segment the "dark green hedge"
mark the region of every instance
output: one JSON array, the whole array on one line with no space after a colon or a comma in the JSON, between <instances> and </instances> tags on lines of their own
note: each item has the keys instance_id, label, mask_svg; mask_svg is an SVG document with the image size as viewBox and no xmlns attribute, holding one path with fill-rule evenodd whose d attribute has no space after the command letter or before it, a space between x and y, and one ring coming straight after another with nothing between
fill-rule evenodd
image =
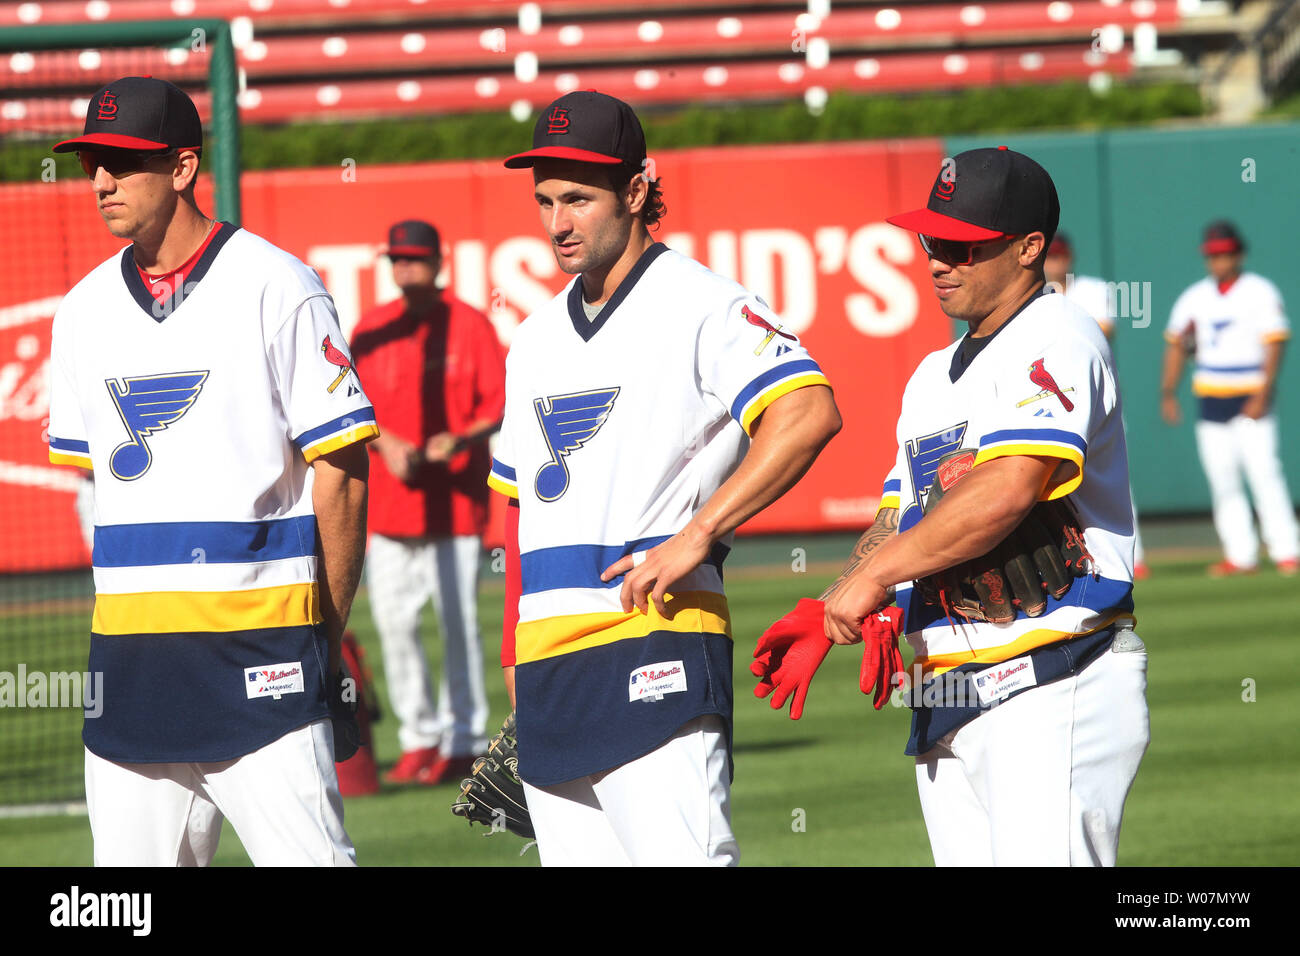
<instances>
[{"instance_id":1,"label":"dark green hedge","mask_svg":"<svg viewBox=\"0 0 1300 956\"><path fill-rule=\"evenodd\" d=\"M642 113L650 149L753 143L801 142L908 137L1053 128L1061 129L1140 124L1168 118L1201 116L1205 110L1196 87L1184 84L1117 85L1106 95L1097 95L1084 84L973 89L952 93L880 96L832 94L821 116L812 116L801 102L733 107L699 106ZM520 124L506 115L496 113L350 123L318 123L271 127L248 126L243 131L243 168L250 169L340 165L348 157L360 164L499 157L528 147L532 122ZM0 155L0 180L40 179L42 159L49 156L47 144L9 143ZM59 176L80 175L74 159L59 159Z\"/></svg>"}]
</instances>

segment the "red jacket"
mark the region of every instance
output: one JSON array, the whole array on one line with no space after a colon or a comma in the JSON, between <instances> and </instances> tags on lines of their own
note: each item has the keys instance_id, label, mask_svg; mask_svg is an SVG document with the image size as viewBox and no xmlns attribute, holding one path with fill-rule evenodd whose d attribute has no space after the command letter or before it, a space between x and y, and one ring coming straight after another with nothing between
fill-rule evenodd
<instances>
[{"instance_id":1,"label":"red jacket","mask_svg":"<svg viewBox=\"0 0 1300 956\"><path fill-rule=\"evenodd\" d=\"M364 313L351 339L353 365L374 408L381 434L395 435L421 447L430 437L445 431L460 435L477 420L502 418L504 404L505 358L495 331L485 315L443 291L432 312L418 318L407 313L404 298ZM482 534L487 520L489 490L485 482L492 459L485 440L455 455L448 464L424 464L409 486L392 475L372 446L368 530L391 537L438 537L456 534Z\"/></svg>"}]
</instances>

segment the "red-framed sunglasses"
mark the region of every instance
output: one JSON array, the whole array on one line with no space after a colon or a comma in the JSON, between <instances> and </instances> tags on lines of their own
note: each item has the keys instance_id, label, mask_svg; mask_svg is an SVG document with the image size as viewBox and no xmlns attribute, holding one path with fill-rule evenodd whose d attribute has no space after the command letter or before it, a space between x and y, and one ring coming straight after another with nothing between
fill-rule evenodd
<instances>
[{"instance_id":1,"label":"red-framed sunglasses","mask_svg":"<svg viewBox=\"0 0 1300 956\"><path fill-rule=\"evenodd\" d=\"M953 240L918 234L920 244L927 256L951 265L969 265L973 263L976 250L983 246L1002 241L1013 237L1007 233L994 238L971 241Z\"/></svg>"}]
</instances>

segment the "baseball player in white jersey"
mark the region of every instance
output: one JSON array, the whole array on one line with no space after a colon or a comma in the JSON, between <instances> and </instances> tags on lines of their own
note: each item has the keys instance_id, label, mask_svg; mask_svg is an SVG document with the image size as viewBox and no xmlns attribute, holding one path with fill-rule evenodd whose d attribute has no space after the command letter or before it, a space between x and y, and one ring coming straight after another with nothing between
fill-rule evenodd
<instances>
[{"instance_id":1,"label":"baseball player in white jersey","mask_svg":"<svg viewBox=\"0 0 1300 956\"><path fill-rule=\"evenodd\" d=\"M1176 300L1166 330L1167 343L1162 374L1162 417L1171 425L1181 422L1181 410L1175 395L1189 347L1195 350L1195 370L1191 384L1198 401L1197 446L1211 492L1214 523L1225 557L1208 570L1215 577L1256 571L1259 542L1241 478L1244 471L1259 516L1260 530L1277 571L1288 576L1297 574L1300 551L1295 514L1278 451L1278 428L1273 401L1289 326L1280 293L1271 281L1242 269L1246 245L1233 223L1220 220L1206 227L1201 248L1209 275L1186 289Z\"/></svg>"},{"instance_id":2,"label":"baseball player in white jersey","mask_svg":"<svg viewBox=\"0 0 1300 956\"><path fill-rule=\"evenodd\" d=\"M196 108L183 91L158 79L128 77L101 88L90 100L84 134L54 148L77 151L110 232L133 243L92 271L63 299L53 323L49 459L94 470L94 609L88 669L103 675L103 714L84 721L87 801L97 865L203 865L210 861L227 817L256 865L354 865L356 855L344 828L334 762L356 744L343 704L350 695L339 671L339 644L358 577L364 545L367 457L362 443L377 434L372 411L345 354L332 302L312 269L256 236L203 215L193 200L202 133Z\"/></svg>"},{"instance_id":3,"label":"baseball player in white jersey","mask_svg":"<svg viewBox=\"0 0 1300 956\"><path fill-rule=\"evenodd\" d=\"M1113 344L1116 319L1116 304L1112 288L1103 279L1082 275L1075 275L1073 271L1074 255L1073 244L1064 232L1058 231L1049 246L1044 263L1044 273L1048 287L1063 294L1066 299L1076 304L1097 322L1109 342ZM1134 514L1134 580L1143 580L1149 576L1135 507Z\"/></svg>"},{"instance_id":4,"label":"baseball player in white jersey","mask_svg":"<svg viewBox=\"0 0 1300 956\"><path fill-rule=\"evenodd\" d=\"M518 328L507 361L506 412L489 483L511 498L504 662L517 706L519 766L544 865L733 864L739 855L729 822L732 642L720 569L735 527L791 488L839 426L839 417L822 371L762 301L739 285L652 240L648 230L664 212L658 184L641 174L647 153L640 123L626 102L585 90L565 95L546 108L535 127L532 150L509 158L507 167L533 167L534 197L560 266L575 281Z\"/></svg>"},{"instance_id":5,"label":"baseball player in white jersey","mask_svg":"<svg viewBox=\"0 0 1300 956\"><path fill-rule=\"evenodd\" d=\"M895 599L904 613L903 628L913 648L912 729L906 752L915 756L920 801L937 865L1113 865L1124 803L1148 741L1145 648L1132 630L1132 516L1120 404L1109 348L1097 324L1063 296L1045 291L1041 260L1060 217L1056 191L1046 170L1027 157L1001 147L960 153L937 177L927 207L888 220L920 235L940 304L947 316L967 321L970 331L956 343L924 358L906 387L897 432L898 458L883 486L880 511L837 581L824 593L824 634L840 645L859 642L865 618ZM913 582L989 553L1017 528L1039 501L1069 501L1092 559L1088 571L1032 618L1018 607L1008 623L994 624L928 603ZM924 507L944 455L965 448L969 470L928 510ZM806 633L796 643L826 640L822 633ZM786 675L806 685L811 673Z\"/></svg>"}]
</instances>

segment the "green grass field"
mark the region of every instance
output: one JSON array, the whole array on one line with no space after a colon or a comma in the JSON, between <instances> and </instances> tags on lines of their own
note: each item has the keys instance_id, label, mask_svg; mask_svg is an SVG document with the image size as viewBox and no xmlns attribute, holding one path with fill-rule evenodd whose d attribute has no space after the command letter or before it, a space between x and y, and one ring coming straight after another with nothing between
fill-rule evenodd
<instances>
[{"instance_id":1,"label":"green grass field","mask_svg":"<svg viewBox=\"0 0 1300 956\"><path fill-rule=\"evenodd\" d=\"M1149 692L1152 740L1127 806L1120 851L1122 866L1239 866L1294 865L1300 861L1300 776L1300 655L1292 641L1300 637L1300 584L1266 569L1255 577L1210 581L1204 574L1206 555L1164 551L1151 579L1137 585L1139 631L1150 651ZM790 571L790 541L742 542L729 566L728 585L736 639L736 776L733 791L733 822L745 865L931 865L910 759L902 754L909 722L906 709L889 707L877 714L857 688L858 652L835 648L814 682L804 717L795 723L754 698L747 662L758 634L802 597L817 593L835 572L828 559L849 549L845 538L809 543L807 572ZM376 796L347 800L346 823L363 865L538 865L537 853L509 834L487 836L448 813L457 788L450 784L432 788L387 790ZM85 815L0 819L0 865L89 865L93 857ZM480 603L489 659L497 652L502 589L498 577L488 575ZM354 609L353 622L382 690L382 667L364 593ZM387 767L397 758L396 726L390 717L375 726L378 761ZM18 732L13 713L4 712L0 729L0 773L9 766ZM223 865L248 865L235 833L227 825L216 861ZM42 766L66 773L76 737L58 743ZM488 671L493 723L507 710L500 672ZM13 629L13 618L0 620L0 649ZM427 648L436 662L440 650L430 622ZM35 722L54 712L28 712L21 719Z\"/></svg>"}]
</instances>

